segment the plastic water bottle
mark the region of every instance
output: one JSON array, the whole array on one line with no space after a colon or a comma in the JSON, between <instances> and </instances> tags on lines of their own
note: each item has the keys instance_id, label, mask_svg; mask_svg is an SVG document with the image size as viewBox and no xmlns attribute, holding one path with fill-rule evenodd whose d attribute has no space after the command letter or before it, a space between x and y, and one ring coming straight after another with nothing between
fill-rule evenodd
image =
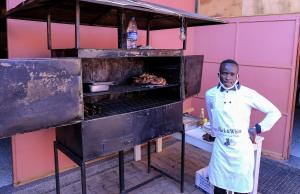
<instances>
[{"instance_id":1,"label":"plastic water bottle","mask_svg":"<svg viewBox=\"0 0 300 194\"><path fill-rule=\"evenodd\" d=\"M129 22L127 29L127 49L132 49L137 48L138 31L136 23L135 17L132 17L130 21Z\"/></svg>"}]
</instances>

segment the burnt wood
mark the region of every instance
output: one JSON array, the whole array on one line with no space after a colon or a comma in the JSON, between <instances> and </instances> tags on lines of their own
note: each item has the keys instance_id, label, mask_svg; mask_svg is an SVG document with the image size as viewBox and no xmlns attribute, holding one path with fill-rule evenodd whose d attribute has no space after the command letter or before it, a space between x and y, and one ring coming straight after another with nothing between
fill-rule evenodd
<instances>
[{"instance_id":1,"label":"burnt wood","mask_svg":"<svg viewBox=\"0 0 300 194\"><path fill-rule=\"evenodd\" d=\"M11 59L2 59L0 62L0 138L7 137L19 133L23 133L35 130L75 123L81 121L83 117L83 109L81 75L81 69L80 60L76 59L19 59L15 60Z\"/></svg>"}]
</instances>

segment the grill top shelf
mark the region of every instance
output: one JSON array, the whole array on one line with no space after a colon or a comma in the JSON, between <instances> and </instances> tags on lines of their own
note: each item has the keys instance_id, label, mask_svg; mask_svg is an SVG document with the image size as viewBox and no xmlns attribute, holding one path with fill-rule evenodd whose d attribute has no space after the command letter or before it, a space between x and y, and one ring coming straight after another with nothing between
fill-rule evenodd
<instances>
[{"instance_id":1,"label":"grill top shelf","mask_svg":"<svg viewBox=\"0 0 300 194\"><path fill-rule=\"evenodd\" d=\"M80 23L84 25L89 25L109 27L118 27L118 15L119 10L123 10L128 16L136 16L138 28L144 30L148 30L148 22L151 21L151 30L177 28L182 26L182 19L183 17L188 27L194 26L211 25L224 23L223 21L192 13L177 9L142 1L130 0L78 0L80 5L80 15L81 13ZM76 0L26 0L8 12L7 17L16 19L20 19L38 21L47 21L47 17L49 12L51 13L52 21L58 23L74 23L75 13L75 6Z\"/></svg>"},{"instance_id":2,"label":"grill top shelf","mask_svg":"<svg viewBox=\"0 0 300 194\"><path fill-rule=\"evenodd\" d=\"M51 52L52 57L68 57L89 58L108 58L127 57L178 57L183 55L183 51L179 49L132 49L128 50L124 49L92 49L81 48L77 49L52 49Z\"/></svg>"}]
</instances>

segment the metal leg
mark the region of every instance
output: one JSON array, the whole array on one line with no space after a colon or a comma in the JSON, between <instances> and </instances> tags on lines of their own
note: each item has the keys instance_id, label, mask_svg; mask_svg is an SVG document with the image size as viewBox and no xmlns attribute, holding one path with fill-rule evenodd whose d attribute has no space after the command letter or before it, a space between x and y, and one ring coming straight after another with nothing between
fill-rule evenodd
<instances>
[{"instance_id":1,"label":"metal leg","mask_svg":"<svg viewBox=\"0 0 300 194\"><path fill-rule=\"evenodd\" d=\"M60 187L59 172L59 167L58 154L56 142L52 143L54 144L54 150L55 166L55 171L56 187L56 193L59 194L60 194Z\"/></svg>"},{"instance_id":2,"label":"metal leg","mask_svg":"<svg viewBox=\"0 0 300 194\"><path fill-rule=\"evenodd\" d=\"M181 179L180 181L181 187L180 189L182 194L184 191L184 170L185 166L184 168L185 152L185 132L183 129L182 133L182 137L181 140L182 138L181 147Z\"/></svg>"},{"instance_id":3,"label":"metal leg","mask_svg":"<svg viewBox=\"0 0 300 194\"><path fill-rule=\"evenodd\" d=\"M83 161L80 166L81 168L81 178L82 190L82 194L86 194L86 173L85 164Z\"/></svg>"},{"instance_id":4,"label":"metal leg","mask_svg":"<svg viewBox=\"0 0 300 194\"><path fill-rule=\"evenodd\" d=\"M123 151L119 151L119 182L120 192L121 194L125 193L124 175L124 153Z\"/></svg>"},{"instance_id":5,"label":"metal leg","mask_svg":"<svg viewBox=\"0 0 300 194\"><path fill-rule=\"evenodd\" d=\"M150 141L148 141L147 146L147 154L148 158L147 156L148 160L148 173L150 173L151 169L151 145Z\"/></svg>"}]
</instances>

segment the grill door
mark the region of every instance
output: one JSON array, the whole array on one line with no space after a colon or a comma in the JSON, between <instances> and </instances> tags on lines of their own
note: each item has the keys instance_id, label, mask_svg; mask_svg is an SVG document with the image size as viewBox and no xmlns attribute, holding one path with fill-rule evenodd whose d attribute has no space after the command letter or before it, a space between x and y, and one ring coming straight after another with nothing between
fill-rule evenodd
<instances>
[{"instance_id":1,"label":"grill door","mask_svg":"<svg viewBox=\"0 0 300 194\"><path fill-rule=\"evenodd\" d=\"M79 121L83 118L82 103L81 68L80 60L74 59L20 59L16 60L4 59L0 61L0 138L6 137L18 133L22 133L45 128L58 126Z\"/></svg>"},{"instance_id":2,"label":"grill door","mask_svg":"<svg viewBox=\"0 0 300 194\"><path fill-rule=\"evenodd\" d=\"M202 73L203 61L203 56L201 55L194 55L192 56L184 56L183 60L184 70L184 78L183 76L184 84L183 99L185 99L192 96L197 94L200 92L201 82Z\"/></svg>"}]
</instances>

